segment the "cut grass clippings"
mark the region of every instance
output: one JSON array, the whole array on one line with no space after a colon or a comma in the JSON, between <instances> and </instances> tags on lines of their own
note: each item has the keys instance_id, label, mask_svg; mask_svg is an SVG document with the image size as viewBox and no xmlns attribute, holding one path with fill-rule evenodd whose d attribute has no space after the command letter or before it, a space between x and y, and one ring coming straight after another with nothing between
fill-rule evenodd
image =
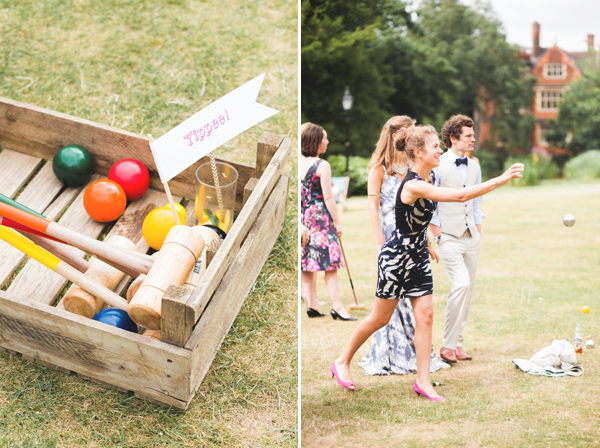
<instances>
[{"instance_id":1,"label":"cut grass clippings","mask_svg":"<svg viewBox=\"0 0 600 448\"><path fill-rule=\"evenodd\" d=\"M358 363L370 347L370 339L358 352L350 369L358 389L353 393L339 387L329 372L329 365L338 356L353 330L372 308L376 277L376 242L370 227L366 197L351 198L341 216L345 251L358 300L367 304L368 311L353 311L359 322L335 322L328 316L310 320L306 315L306 305L302 306L302 447L355 446L577 446L597 445L600 435L599 389L600 351L589 348L576 357L586 371L582 376L557 378L528 375L515 369L512 359L528 358L557 339L565 339L572 343L575 326L580 322L585 336L600 342L600 232L600 185L599 181L579 182L561 180L527 188L503 187L485 196L482 203L484 235L473 301L464 335L464 349L474 357L472 362L460 362L447 371L442 370L432 374L432 380L444 383L437 390L448 400L444 403L431 403L411 391L416 375L365 376ZM434 315L433 342L437 354L442 343L446 300L450 285L442 264L433 263L434 287ZM341 295L346 308L354 302L347 274L339 270ZM320 274L318 284L319 299L328 302L321 310L327 312L332 305ZM568 212L578 219L574 227L568 228L561 223ZM531 298L520 303L523 286L531 286ZM590 306L590 314L582 314L582 306Z\"/></svg>"},{"instance_id":2,"label":"cut grass clippings","mask_svg":"<svg viewBox=\"0 0 600 448\"><path fill-rule=\"evenodd\" d=\"M298 17L297 3L283 0L210 2L197 0L153 1L26 0L19 2L0 0L0 96L157 138L220 97L261 74L266 73L257 101L281 111L215 150L217 157L254 165L257 139L266 131L287 136L297 146L298 86L297 59ZM40 366L6 352L0 353L0 446L182 446L296 446L298 437L297 406L297 311L296 230L297 172L295 152L283 173L292 176L285 225L253 289L243 305L187 411L172 410L54 369Z\"/></svg>"}]
</instances>

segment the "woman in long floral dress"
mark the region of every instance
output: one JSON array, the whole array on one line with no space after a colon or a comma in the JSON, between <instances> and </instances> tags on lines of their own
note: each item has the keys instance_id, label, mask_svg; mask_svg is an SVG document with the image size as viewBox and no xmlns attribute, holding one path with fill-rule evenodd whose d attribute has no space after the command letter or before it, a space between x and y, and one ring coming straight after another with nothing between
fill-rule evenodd
<instances>
[{"instance_id":1,"label":"woman in long floral dress","mask_svg":"<svg viewBox=\"0 0 600 448\"><path fill-rule=\"evenodd\" d=\"M396 116L389 119L384 126L369 165L368 187L369 213L379 249L391 237L396 228L394 209L398 190L408 168L405 162L404 149L406 141L414 129L414 120L407 116ZM401 298L388 324L373 334L370 351L365 355L360 363L367 375L383 375L416 373L417 363L414 343L415 321L412 305L408 299ZM430 369L433 373L441 368L449 368L450 366L438 359L432 344ZM430 256L437 261L439 255L429 246Z\"/></svg>"},{"instance_id":2,"label":"woman in long floral dress","mask_svg":"<svg viewBox=\"0 0 600 448\"><path fill-rule=\"evenodd\" d=\"M338 238L341 237L342 231L334 198L332 194L331 169L327 161L322 160L319 156L326 151L328 143L327 135L322 127L311 123L304 123L301 129L301 147L303 158L301 162L301 218L302 224L308 228L310 233L310 238L307 244L302 248L302 288L306 296L308 308L307 313L309 317L321 317L325 315L319 310L312 284L318 271L325 271L325 280L332 303L331 315L333 319L350 320L357 320L350 316L342 304L339 294L337 270L343 267L341 248Z\"/></svg>"}]
</instances>

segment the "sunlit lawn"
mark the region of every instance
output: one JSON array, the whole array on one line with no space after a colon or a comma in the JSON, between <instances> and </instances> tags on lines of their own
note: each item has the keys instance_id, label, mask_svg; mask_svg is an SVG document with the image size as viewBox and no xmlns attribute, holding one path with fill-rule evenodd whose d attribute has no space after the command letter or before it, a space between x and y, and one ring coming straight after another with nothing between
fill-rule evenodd
<instances>
[{"instance_id":1,"label":"sunlit lawn","mask_svg":"<svg viewBox=\"0 0 600 448\"><path fill-rule=\"evenodd\" d=\"M304 305L302 317L302 446L396 446L403 444L410 446L546 446L552 444L583 446L597 444L600 433L599 382L600 354L597 348L585 350L578 358L586 373L579 377L552 378L528 375L515 369L511 361L516 358L528 359L555 339L572 340L576 323L580 322L585 336L600 342L600 182L552 181L541 186L524 188L504 187L489 194L483 199L484 236L474 297L464 343L465 349L474 356L473 362L461 362L450 370L434 373L431 380L444 382L438 391L448 399L444 404L430 403L412 392L413 375L366 377L358 363L370 346L370 340L359 350L351 369L358 388L353 394L336 385L329 372L329 365L339 354L357 323L334 321L330 318L308 319ZM366 196L349 199L348 209L343 212L344 247L358 299L371 309L376 278L376 248L368 217ZM437 352L442 342L446 298L450 285L441 263L434 266L434 320L433 341ZM354 302L346 271L339 271L341 290L346 307ZM323 281L319 279L319 298L328 302L322 309L328 311L331 306ZM569 212L578 219L574 227L566 228L561 219ZM368 312L354 311L353 315L363 319ZM589 315L581 312L583 305L591 308Z\"/></svg>"}]
</instances>

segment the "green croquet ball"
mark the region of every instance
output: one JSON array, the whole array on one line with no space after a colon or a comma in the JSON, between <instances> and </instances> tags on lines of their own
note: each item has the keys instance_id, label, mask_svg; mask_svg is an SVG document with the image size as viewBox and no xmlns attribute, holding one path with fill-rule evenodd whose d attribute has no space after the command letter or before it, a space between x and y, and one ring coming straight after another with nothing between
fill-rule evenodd
<instances>
[{"instance_id":1,"label":"green croquet ball","mask_svg":"<svg viewBox=\"0 0 600 448\"><path fill-rule=\"evenodd\" d=\"M53 171L56 177L62 182L69 187L74 187L83 185L88 183L92 176L94 163L91 155L88 150L78 145L67 145L60 149L55 155L52 162Z\"/></svg>"}]
</instances>

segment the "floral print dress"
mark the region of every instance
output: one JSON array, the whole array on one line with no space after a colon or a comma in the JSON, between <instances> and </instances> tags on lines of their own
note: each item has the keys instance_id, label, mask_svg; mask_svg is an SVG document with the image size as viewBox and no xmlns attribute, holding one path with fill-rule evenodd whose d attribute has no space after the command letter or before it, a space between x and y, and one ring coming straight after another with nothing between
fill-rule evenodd
<instances>
[{"instance_id":1,"label":"floral print dress","mask_svg":"<svg viewBox=\"0 0 600 448\"><path fill-rule=\"evenodd\" d=\"M314 272L319 271L330 271L339 269L343 267L340 245L336 234L334 222L324 202L320 176L317 173L317 169L322 160L318 159L309 169L302 181L301 188L301 202L302 222L310 231L310 240L303 249L301 265L302 271Z\"/></svg>"}]
</instances>

